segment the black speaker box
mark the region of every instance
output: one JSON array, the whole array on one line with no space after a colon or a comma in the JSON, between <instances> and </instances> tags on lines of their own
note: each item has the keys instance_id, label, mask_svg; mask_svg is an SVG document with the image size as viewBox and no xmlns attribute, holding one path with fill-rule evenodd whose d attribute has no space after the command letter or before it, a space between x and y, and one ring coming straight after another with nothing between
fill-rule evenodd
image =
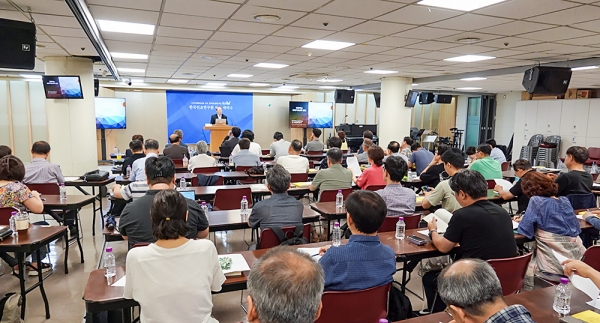
<instances>
[{"instance_id":1,"label":"black speaker box","mask_svg":"<svg viewBox=\"0 0 600 323\"><path fill-rule=\"evenodd\" d=\"M571 68L565 67L558 67L536 66L526 71L523 80L522 84L528 93L535 94L564 95L569 87L570 81L572 74Z\"/></svg>"},{"instance_id":2,"label":"black speaker box","mask_svg":"<svg viewBox=\"0 0 600 323\"><path fill-rule=\"evenodd\" d=\"M94 79L94 93L95 97L98 97L99 93L99 79Z\"/></svg>"},{"instance_id":3,"label":"black speaker box","mask_svg":"<svg viewBox=\"0 0 600 323\"><path fill-rule=\"evenodd\" d=\"M374 99L375 99L376 107L376 108L380 108L380 99L381 101L380 93L373 93Z\"/></svg>"},{"instance_id":4,"label":"black speaker box","mask_svg":"<svg viewBox=\"0 0 600 323\"><path fill-rule=\"evenodd\" d=\"M0 19L0 68L24 69L33 70L35 66L36 43L35 39L36 31L36 26L32 23L12 20Z\"/></svg>"},{"instance_id":5,"label":"black speaker box","mask_svg":"<svg viewBox=\"0 0 600 323\"><path fill-rule=\"evenodd\" d=\"M435 96L435 102L441 104L450 104L452 101L452 95L443 95L439 94Z\"/></svg>"},{"instance_id":6,"label":"black speaker box","mask_svg":"<svg viewBox=\"0 0 600 323\"><path fill-rule=\"evenodd\" d=\"M355 91L353 90L343 90L340 89L336 90L334 95L335 99L335 103L339 103L352 104L354 103L355 95Z\"/></svg>"},{"instance_id":7,"label":"black speaker box","mask_svg":"<svg viewBox=\"0 0 600 323\"><path fill-rule=\"evenodd\" d=\"M420 95L419 99L419 103L422 105L426 104L430 104L434 102L434 95L433 93L425 92L421 92Z\"/></svg>"}]
</instances>

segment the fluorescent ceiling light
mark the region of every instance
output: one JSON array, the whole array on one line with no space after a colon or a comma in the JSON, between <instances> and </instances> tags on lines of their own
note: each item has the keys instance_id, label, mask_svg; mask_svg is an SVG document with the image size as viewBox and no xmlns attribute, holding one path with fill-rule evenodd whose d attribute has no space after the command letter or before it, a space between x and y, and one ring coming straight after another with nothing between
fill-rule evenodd
<instances>
[{"instance_id":1,"label":"fluorescent ceiling light","mask_svg":"<svg viewBox=\"0 0 600 323\"><path fill-rule=\"evenodd\" d=\"M472 77L470 78L462 78L461 81L478 81L487 80L487 78L483 77Z\"/></svg>"},{"instance_id":2,"label":"fluorescent ceiling light","mask_svg":"<svg viewBox=\"0 0 600 323\"><path fill-rule=\"evenodd\" d=\"M291 90L296 89L300 86L288 85L284 85L286 86L281 86L277 88L273 89L276 90Z\"/></svg>"},{"instance_id":3,"label":"fluorescent ceiling light","mask_svg":"<svg viewBox=\"0 0 600 323\"><path fill-rule=\"evenodd\" d=\"M333 41L321 40L317 40L302 46L300 47L305 48L319 49L326 50L338 50L349 47L355 45L355 43L343 42Z\"/></svg>"},{"instance_id":4,"label":"fluorescent ceiling light","mask_svg":"<svg viewBox=\"0 0 600 323\"><path fill-rule=\"evenodd\" d=\"M255 65L254 66L254 67L269 68L274 69L278 69L283 68L288 66L290 66L285 64L267 63L260 63Z\"/></svg>"},{"instance_id":5,"label":"fluorescent ceiling light","mask_svg":"<svg viewBox=\"0 0 600 323\"><path fill-rule=\"evenodd\" d=\"M134 84L138 84L145 83L145 80L143 79L139 79L139 78L137 79L130 79L131 83Z\"/></svg>"},{"instance_id":6,"label":"fluorescent ceiling light","mask_svg":"<svg viewBox=\"0 0 600 323\"><path fill-rule=\"evenodd\" d=\"M96 20L101 30L106 32L129 33L134 34L149 35L153 35L155 27L154 25L147 24L133 23L116 21L106 20Z\"/></svg>"},{"instance_id":7,"label":"fluorescent ceiling light","mask_svg":"<svg viewBox=\"0 0 600 323\"><path fill-rule=\"evenodd\" d=\"M497 58L495 57L490 56L474 55L463 55L465 56L461 56L450 58L444 59L444 61L463 62L474 62L492 59Z\"/></svg>"},{"instance_id":8,"label":"fluorescent ceiling light","mask_svg":"<svg viewBox=\"0 0 600 323\"><path fill-rule=\"evenodd\" d=\"M489 6L498 3L506 1L507 0L460 0L456 1L448 0L423 0L417 3L417 4L421 5L437 7L456 10L465 11L470 11Z\"/></svg>"},{"instance_id":9,"label":"fluorescent ceiling light","mask_svg":"<svg viewBox=\"0 0 600 323\"><path fill-rule=\"evenodd\" d=\"M390 74L399 73L398 71L384 70L371 70L367 71L364 71L364 73L373 74Z\"/></svg>"},{"instance_id":10,"label":"fluorescent ceiling light","mask_svg":"<svg viewBox=\"0 0 600 323\"><path fill-rule=\"evenodd\" d=\"M339 79L335 79L323 78L325 79L320 79L316 80L317 82L330 83L342 82L344 80Z\"/></svg>"},{"instance_id":11,"label":"fluorescent ceiling light","mask_svg":"<svg viewBox=\"0 0 600 323\"><path fill-rule=\"evenodd\" d=\"M337 87L333 86L320 86L319 89L337 89Z\"/></svg>"},{"instance_id":12,"label":"fluorescent ceiling light","mask_svg":"<svg viewBox=\"0 0 600 323\"><path fill-rule=\"evenodd\" d=\"M168 83L179 84L185 84L189 82L189 80L183 79L171 79L167 80Z\"/></svg>"},{"instance_id":13,"label":"fluorescent ceiling light","mask_svg":"<svg viewBox=\"0 0 600 323\"><path fill-rule=\"evenodd\" d=\"M130 73L145 73L145 69L127 68L117 68L119 72Z\"/></svg>"},{"instance_id":14,"label":"fluorescent ceiling light","mask_svg":"<svg viewBox=\"0 0 600 323\"><path fill-rule=\"evenodd\" d=\"M227 85L227 83L219 82L210 82L206 84L206 86L211 87L223 87Z\"/></svg>"},{"instance_id":15,"label":"fluorescent ceiling light","mask_svg":"<svg viewBox=\"0 0 600 323\"><path fill-rule=\"evenodd\" d=\"M250 83L249 86L254 87L263 87L270 86L270 84L264 83Z\"/></svg>"},{"instance_id":16,"label":"fluorescent ceiling light","mask_svg":"<svg viewBox=\"0 0 600 323\"><path fill-rule=\"evenodd\" d=\"M249 78L253 76L254 75L246 74L231 74L227 75L227 77L234 78Z\"/></svg>"},{"instance_id":17,"label":"fluorescent ceiling light","mask_svg":"<svg viewBox=\"0 0 600 323\"><path fill-rule=\"evenodd\" d=\"M112 58L131 59L145 60L148 59L148 55L144 54L123 53L116 52L112 52L110 53L112 57Z\"/></svg>"},{"instance_id":18,"label":"fluorescent ceiling light","mask_svg":"<svg viewBox=\"0 0 600 323\"><path fill-rule=\"evenodd\" d=\"M419 84L413 83L412 86L419 86Z\"/></svg>"},{"instance_id":19,"label":"fluorescent ceiling light","mask_svg":"<svg viewBox=\"0 0 600 323\"><path fill-rule=\"evenodd\" d=\"M474 90L480 90L483 88L475 87L463 87L461 88L455 88L458 90L463 90L467 91Z\"/></svg>"},{"instance_id":20,"label":"fluorescent ceiling light","mask_svg":"<svg viewBox=\"0 0 600 323\"><path fill-rule=\"evenodd\" d=\"M42 75L32 74L20 74L21 77L29 79L42 79Z\"/></svg>"},{"instance_id":21,"label":"fluorescent ceiling light","mask_svg":"<svg viewBox=\"0 0 600 323\"><path fill-rule=\"evenodd\" d=\"M583 66L585 67L580 67L572 68L571 71L577 71L588 70L600 68L597 66Z\"/></svg>"}]
</instances>

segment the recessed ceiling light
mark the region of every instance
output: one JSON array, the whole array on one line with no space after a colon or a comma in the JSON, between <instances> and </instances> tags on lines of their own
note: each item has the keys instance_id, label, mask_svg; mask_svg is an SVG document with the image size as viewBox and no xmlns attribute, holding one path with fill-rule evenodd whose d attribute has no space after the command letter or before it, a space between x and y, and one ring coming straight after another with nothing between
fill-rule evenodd
<instances>
[{"instance_id":1,"label":"recessed ceiling light","mask_svg":"<svg viewBox=\"0 0 600 323\"><path fill-rule=\"evenodd\" d=\"M249 78L253 76L254 75L246 74L231 74L227 75L227 77L234 78Z\"/></svg>"},{"instance_id":2,"label":"recessed ceiling light","mask_svg":"<svg viewBox=\"0 0 600 323\"><path fill-rule=\"evenodd\" d=\"M448 9L458 10L463 11L470 11L489 6L498 3L503 2L508 0L462 0L458 1L440 0L422 0L416 4L437 7Z\"/></svg>"},{"instance_id":3,"label":"recessed ceiling light","mask_svg":"<svg viewBox=\"0 0 600 323\"><path fill-rule=\"evenodd\" d=\"M131 59L146 60L148 57L148 55L144 54L123 53L116 52L112 52L110 53L112 57L112 58Z\"/></svg>"},{"instance_id":4,"label":"recessed ceiling light","mask_svg":"<svg viewBox=\"0 0 600 323\"><path fill-rule=\"evenodd\" d=\"M183 79L171 79L167 80L168 83L179 84L185 84L189 82L189 80Z\"/></svg>"},{"instance_id":5,"label":"recessed ceiling light","mask_svg":"<svg viewBox=\"0 0 600 323\"><path fill-rule=\"evenodd\" d=\"M335 79L323 78L324 79L320 79L316 80L317 82L330 83L342 82L344 80L339 79Z\"/></svg>"},{"instance_id":6,"label":"recessed ceiling light","mask_svg":"<svg viewBox=\"0 0 600 323\"><path fill-rule=\"evenodd\" d=\"M278 21L282 18L280 16L272 14L256 14L252 16L252 19L259 22L273 22Z\"/></svg>"},{"instance_id":7,"label":"recessed ceiling light","mask_svg":"<svg viewBox=\"0 0 600 323\"><path fill-rule=\"evenodd\" d=\"M118 68L118 71L126 73L145 73L145 69L127 68Z\"/></svg>"},{"instance_id":8,"label":"recessed ceiling light","mask_svg":"<svg viewBox=\"0 0 600 323\"><path fill-rule=\"evenodd\" d=\"M465 55L461 56L444 59L444 61L463 62L474 62L492 59L496 58L497 57L478 55Z\"/></svg>"},{"instance_id":9,"label":"recessed ceiling light","mask_svg":"<svg viewBox=\"0 0 600 323\"><path fill-rule=\"evenodd\" d=\"M283 68L288 66L290 66L285 64L269 63L257 63L259 64L255 64L254 67L269 68L274 69L278 69Z\"/></svg>"},{"instance_id":10,"label":"recessed ceiling light","mask_svg":"<svg viewBox=\"0 0 600 323\"><path fill-rule=\"evenodd\" d=\"M263 87L270 86L270 84L264 83L250 83L249 86L254 87Z\"/></svg>"},{"instance_id":11,"label":"recessed ceiling light","mask_svg":"<svg viewBox=\"0 0 600 323\"><path fill-rule=\"evenodd\" d=\"M384 70L371 70L367 71L364 71L364 73L373 74L390 74L399 73L398 71Z\"/></svg>"},{"instance_id":12,"label":"recessed ceiling light","mask_svg":"<svg viewBox=\"0 0 600 323\"><path fill-rule=\"evenodd\" d=\"M412 86L418 86L420 84L414 83L413 82Z\"/></svg>"},{"instance_id":13,"label":"recessed ceiling light","mask_svg":"<svg viewBox=\"0 0 600 323\"><path fill-rule=\"evenodd\" d=\"M136 79L130 79L131 83L136 84L144 83L145 82L144 79L139 79L140 78Z\"/></svg>"},{"instance_id":14,"label":"recessed ceiling light","mask_svg":"<svg viewBox=\"0 0 600 323\"><path fill-rule=\"evenodd\" d=\"M147 24L133 23L116 21L106 20L96 20L101 30L106 32L129 33L134 34L149 35L153 35L155 27L154 25Z\"/></svg>"},{"instance_id":15,"label":"recessed ceiling light","mask_svg":"<svg viewBox=\"0 0 600 323\"><path fill-rule=\"evenodd\" d=\"M337 89L337 87L333 86L320 86L319 89Z\"/></svg>"},{"instance_id":16,"label":"recessed ceiling light","mask_svg":"<svg viewBox=\"0 0 600 323\"><path fill-rule=\"evenodd\" d=\"M20 74L21 77L29 79L42 79L42 75L34 74Z\"/></svg>"},{"instance_id":17,"label":"recessed ceiling light","mask_svg":"<svg viewBox=\"0 0 600 323\"><path fill-rule=\"evenodd\" d=\"M487 80L487 78L483 77L473 77L469 78L465 78L459 79L462 81L478 81Z\"/></svg>"},{"instance_id":18,"label":"recessed ceiling light","mask_svg":"<svg viewBox=\"0 0 600 323\"><path fill-rule=\"evenodd\" d=\"M577 71L588 70L600 68L597 66L583 66L585 67L580 67L572 68L571 71Z\"/></svg>"},{"instance_id":19,"label":"recessed ceiling light","mask_svg":"<svg viewBox=\"0 0 600 323\"><path fill-rule=\"evenodd\" d=\"M483 88L475 87L463 87L461 88L455 88L458 90L463 90L467 91L474 90L480 90Z\"/></svg>"},{"instance_id":20,"label":"recessed ceiling light","mask_svg":"<svg viewBox=\"0 0 600 323\"><path fill-rule=\"evenodd\" d=\"M481 38L473 37L467 37L465 38L461 38L456 40L456 42L464 44L473 44L481 41Z\"/></svg>"},{"instance_id":21,"label":"recessed ceiling light","mask_svg":"<svg viewBox=\"0 0 600 323\"><path fill-rule=\"evenodd\" d=\"M319 49L326 50L338 50L349 47L355 45L355 43L345 42L332 41L324 40L317 40L302 46L300 47L305 48Z\"/></svg>"},{"instance_id":22,"label":"recessed ceiling light","mask_svg":"<svg viewBox=\"0 0 600 323\"><path fill-rule=\"evenodd\" d=\"M211 87L224 87L228 84L227 83L219 82L210 82L206 84L206 86Z\"/></svg>"}]
</instances>

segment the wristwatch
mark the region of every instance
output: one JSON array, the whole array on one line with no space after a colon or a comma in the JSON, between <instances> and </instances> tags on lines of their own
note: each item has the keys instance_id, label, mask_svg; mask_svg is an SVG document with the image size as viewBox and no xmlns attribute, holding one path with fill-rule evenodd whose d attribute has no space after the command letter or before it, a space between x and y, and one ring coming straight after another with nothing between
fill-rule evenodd
<instances>
[{"instance_id":1,"label":"wristwatch","mask_svg":"<svg viewBox=\"0 0 600 323\"><path fill-rule=\"evenodd\" d=\"M437 232L437 230L430 230L429 233L429 237L431 241L432 239L432 234L433 232Z\"/></svg>"}]
</instances>

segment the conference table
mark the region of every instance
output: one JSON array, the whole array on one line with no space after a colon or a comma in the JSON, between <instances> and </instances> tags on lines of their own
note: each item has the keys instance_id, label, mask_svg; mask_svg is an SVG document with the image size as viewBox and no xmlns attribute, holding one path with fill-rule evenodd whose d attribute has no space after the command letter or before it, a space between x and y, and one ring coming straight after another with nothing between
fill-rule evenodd
<instances>
[{"instance_id":1,"label":"conference table","mask_svg":"<svg viewBox=\"0 0 600 323\"><path fill-rule=\"evenodd\" d=\"M247 173L240 171L232 171L230 172L224 171L220 172L202 173L202 175L209 176L217 176L221 177L226 181L242 180L246 179L250 177ZM185 178L189 182L192 178L196 178L199 174L186 172L187 173L178 173L175 175L178 182L181 178ZM126 185L132 182L130 179L122 176L116 176L115 179L116 183L122 185ZM179 184L179 182L176 183Z\"/></svg>"},{"instance_id":2,"label":"conference table","mask_svg":"<svg viewBox=\"0 0 600 323\"><path fill-rule=\"evenodd\" d=\"M217 190L222 190L244 188L250 188L252 193L253 197L261 197L266 196L271 194L266 185L264 184L247 184L243 185L218 185L210 186L190 187L186 188L186 191L194 191L197 199L208 200L213 199L215 195ZM292 183L292 187L288 190L288 194L295 196L306 194L310 193L309 187L310 183Z\"/></svg>"},{"instance_id":3,"label":"conference table","mask_svg":"<svg viewBox=\"0 0 600 323\"><path fill-rule=\"evenodd\" d=\"M102 191L101 187L105 187L115 181L115 177L110 177L104 180L100 181L95 181L83 180L78 177L65 176L65 186L69 186L74 187L82 193L89 196L94 196L95 198L93 202L93 214L92 231L92 235L95 236L95 230L96 212L99 211L100 213L100 219L102 223L103 217L103 205L101 193ZM83 187L92 187L92 194L83 189ZM99 203L99 208L96 207L96 199ZM98 193L96 193L96 188L98 188Z\"/></svg>"},{"instance_id":4,"label":"conference table","mask_svg":"<svg viewBox=\"0 0 600 323\"><path fill-rule=\"evenodd\" d=\"M227 210L209 211L207 215L209 224L209 232L224 231L246 229L250 228L247 221L242 221L241 216L241 209L235 209L233 210ZM308 205L305 204L302 215L303 223L315 222L319 220L319 213L310 208Z\"/></svg>"}]
</instances>

